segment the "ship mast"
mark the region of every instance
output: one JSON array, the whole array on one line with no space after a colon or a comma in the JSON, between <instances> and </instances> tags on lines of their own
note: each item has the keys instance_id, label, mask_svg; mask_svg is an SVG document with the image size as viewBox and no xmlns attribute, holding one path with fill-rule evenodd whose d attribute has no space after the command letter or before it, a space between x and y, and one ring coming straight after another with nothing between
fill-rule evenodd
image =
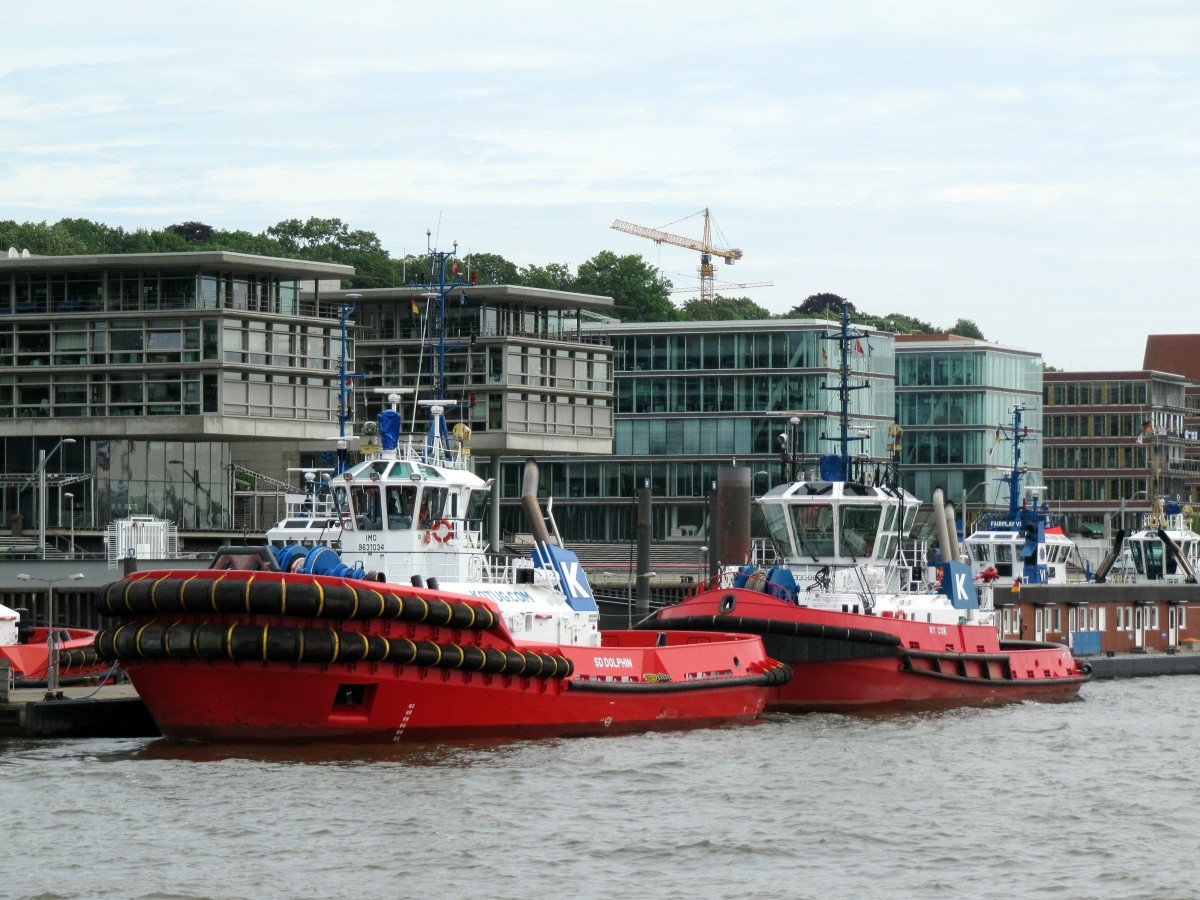
<instances>
[{"instance_id":1,"label":"ship mast","mask_svg":"<svg viewBox=\"0 0 1200 900\"><path fill-rule=\"evenodd\" d=\"M838 394L840 436L831 439L822 434L822 439L837 442L839 450L837 456L840 467L840 479L850 481L851 475L849 443L852 441L866 442L867 436L851 437L849 433L850 401L850 392L869 388L867 381L856 385L850 385L850 343L852 338L861 353L861 345L857 342L867 337L866 333L856 328L851 329L849 317L849 304L843 300L841 311L840 330L835 334L822 335L823 340L837 341L840 353L838 372L839 378L836 388L823 384L823 390L836 390Z\"/></svg>"},{"instance_id":2,"label":"ship mast","mask_svg":"<svg viewBox=\"0 0 1200 900\"><path fill-rule=\"evenodd\" d=\"M1026 407L1018 405L1013 407L1013 421L1012 426L1013 460L1009 474L1001 477L1000 480L1009 486L1009 502L1008 519L1013 522L1017 519L1020 507L1020 488L1021 472L1020 468L1021 450L1021 445L1026 438L1028 429L1021 424L1022 414Z\"/></svg>"}]
</instances>

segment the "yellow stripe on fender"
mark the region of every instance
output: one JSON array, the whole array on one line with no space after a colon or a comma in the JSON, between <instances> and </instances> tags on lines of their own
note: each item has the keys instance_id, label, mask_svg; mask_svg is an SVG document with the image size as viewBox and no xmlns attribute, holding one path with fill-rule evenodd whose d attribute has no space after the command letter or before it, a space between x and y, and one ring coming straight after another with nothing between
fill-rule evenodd
<instances>
[{"instance_id":1,"label":"yellow stripe on fender","mask_svg":"<svg viewBox=\"0 0 1200 900\"><path fill-rule=\"evenodd\" d=\"M145 658L145 654L142 652L140 644L142 635L144 632L152 623L147 623L138 629L135 638L135 648L139 656Z\"/></svg>"}]
</instances>

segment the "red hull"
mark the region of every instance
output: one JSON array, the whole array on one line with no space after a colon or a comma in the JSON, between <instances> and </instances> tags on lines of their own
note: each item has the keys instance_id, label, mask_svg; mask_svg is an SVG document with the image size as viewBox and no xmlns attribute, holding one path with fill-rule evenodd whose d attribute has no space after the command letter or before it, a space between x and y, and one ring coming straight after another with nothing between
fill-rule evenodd
<instances>
[{"instance_id":1,"label":"red hull","mask_svg":"<svg viewBox=\"0 0 1200 900\"><path fill-rule=\"evenodd\" d=\"M291 670L268 665L226 662L187 665L164 662L129 665L129 676L165 736L175 739L270 742L328 740L371 743L491 737L536 737L581 735L684 728L753 721L763 712L767 692L759 685L710 686L690 693L636 695L584 692L571 689L570 683L407 667L407 671L339 671L314 667ZM339 691L350 685L364 686L363 703L338 703Z\"/></svg>"},{"instance_id":2,"label":"red hull","mask_svg":"<svg viewBox=\"0 0 1200 900\"><path fill-rule=\"evenodd\" d=\"M48 677L48 661L47 628L35 628L30 642L0 647L0 658L9 659L15 684L24 687L45 685ZM62 654L75 651L71 657L80 657L92 648L96 632L84 629L60 628L58 647L60 654L58 679L60 684L73 684L111 674L112 662L97 661L90 652L86 654L90 661L85 664L68 665Z\"/></svg>"},{"instance_id":3,"label":"red hull","mask_svg":"<svg viewBox=\"0 0 1200 900\"><path fill-rule=\"evenodd\" d=\"M883 710L995 705L1029 700L1057 701L1074 699L1088 676L1067 648L1054 644L1030 642L1000 642L994 627L981 625L947 625L798 607L755 591L737 589L703 592L661 612L649 626L699 628L706 618L712 626L762 635L770 655L792 668L793 680L773 691L767 709L790 712Z\"/></svg>"},{"instance_id":4,"label":"red hull","mask_svg":"<svg viewBox=\"0 0 1200 900\"><path fill-rule=\"evenodd\" d=\"M432 590L282 573L205 572L139 574L157 585L148 593L156 611L124 611L123 582L110 587L106 600L123 624L103 633L97 643L103 655L117 656L164 736L174 739L276 742L314 741L391 742L465 738L565 736L682 728L754 721L763 712L769 692L786 671L766 655L761 639L748 635L672 632L663 636L644 631L605 633L602 647L515 643L503 622L459 627L372 617L318 623L300 616L197 611L188 597L206 597L204 586L218 580L241 585L234 593L263 603L270 591L285 585L290 611L299 587L319 585L326 603L337 590L373 594L389 592L486 611L495 607L490 601ZM331 655L327 661L271 658L268 645L284 635L303 632L310 653L317 646L314 635L338 634L333 648L422 646L439 659L430 665L386 659L342 661L338 649L320 648ZM518 671L467 671L487 651L496 666L505 666L504 651L547 659L555 675L528 676ZM205 645L218 648L202 659Z\"/></svg>"}]
</instances>

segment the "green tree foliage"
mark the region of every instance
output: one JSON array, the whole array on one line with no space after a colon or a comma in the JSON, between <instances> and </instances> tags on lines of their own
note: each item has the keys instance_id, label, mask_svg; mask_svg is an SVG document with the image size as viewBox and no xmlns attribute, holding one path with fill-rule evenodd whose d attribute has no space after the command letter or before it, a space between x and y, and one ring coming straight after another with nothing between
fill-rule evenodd
<instances>
[{"instance_id":1,"label":"green tree foliage","mask_svg":"<svg viewBox=\"0 0 1200 900\"><path fill-rule=\"evenodd\" d=\"M880 317L873 317L873 321L869 323L872 327L898 334L925 334L940 333L941 330L926 322L900 313L890 313Z\"/></svg>"},{"instance_id":2,"label":"green tree foliage","mask_svg":"<svg viewBox=\"0 0 1200 900\"><path fill-rule=\"evenodd\" d=\"M684 320L697 321L745 320L757 320L774 318L770 312L746 297L734 298L727 298L717 294L712 300L703 300L697 297L691 298L684 303L680 312L680 318Z\"/></svg>"},{"instance_id":3,"label":"green tree foliage","mask_svg":"<svg viewBox=\"0 0 1200 900\"><path fill-rule=\"evenodd\" d=\"M289 256L279 242L265 234L252 234L244 230L230 231L215 230L206 245L198 245L190 249L201 249L220 250L281 258L285 258Z\"/></svg>"},{"instance_id":4,"label":"green tree foliage","mask_svg":"<svg viewBox=\"0 0 1200 900\"><path fill-rule=\"evenodd\" d=\"M212 237L214 229L210 226L199 222L190 221L169 226L165 230L184 238L190 244L198 244L207 243Z\"/></svg>"},{"instance_id":5,"label":"green tree foliage","mask_svg":"<svg viewBox=\"0 0 1200 900\"><path fill-rule=\"evenodd\" d=\"M603 251L579 266L575 284L575 291L614 298L615 315L623 321L640 322L675 321L680 317L669 297L670 281L659 276L656 268L650 265L639 255L618 256L610 251Z\"/></svg>"},{"instance_id":6,"label":"green tree foliage","mask_svg":"<svg viewBox=\"0 0 1200 900\"><path fill-rule=\"evenodd\" d=\"M576 278L566 264L551 263L544 267L540 267L532 264L521 268L517 275L520 284L531 287L570 291L575 290Z\"/></svg>"},{"instance_id":7,"label":"green tree foliage","mask_svg":"<svg viewBox=\"0 0 1200 900\"><path fill-rule=\"evenodd\" d=\"M821 318L840 317L843 303L847 305L852 317L856 312L854 304L835 294L829 293L819 293L807 297L800 305L793 307L792 311L783 317L788 318Z\"/></svg>"},{"instance_id":8,"label":"green tree foliage","mask_svg":"<svg viewBox=\"0 0 1200 900\"><path fill-rule=\"evenodd\" d=\"M945 333L982 340L986 340L982 332L974 322L966 319L961 318Z\"/></svg>"},{"instance_id":9,"label":"green tree foliage","mask_svg":"<svg viewBox=\"0 0 1200 900\"><path fill-rule=\"evenodd\" d=\"M33 255L87 255L136 252L137 241L122 229L109 227L86 219L63 219L51 225L45 223L17 223L13 221L0 222L0 244L5 249L11 246L19 250L28 249Z\"/></svg>"},{"instance_id":10,"label":"green tree foliage","mask_svg":"<svg viewBox=\"0 0 1200 900\"><path fill-rule=\"evenodd\" d=\"M299 219L286 220L266 229L266 235L278 241L288 257L355 266L356 276L348 282L353 287L381 287L396 284L395 264L373 231L352 230L341 219L311 217L302 223Z\"/></svg>"},{"instance_id":11,"label":"green tree foliage","mask_svg":"<svg viewBox=\"0 0 1200 900\"><path fill-rule=\"evenodd\" d=\"M478 284L520 284L517 266L501 256L487 253L470 253L463 258L463 275L469 272L475 276ZM427 258L421 257L422 262Z\"/></svg>"}]
</instances>

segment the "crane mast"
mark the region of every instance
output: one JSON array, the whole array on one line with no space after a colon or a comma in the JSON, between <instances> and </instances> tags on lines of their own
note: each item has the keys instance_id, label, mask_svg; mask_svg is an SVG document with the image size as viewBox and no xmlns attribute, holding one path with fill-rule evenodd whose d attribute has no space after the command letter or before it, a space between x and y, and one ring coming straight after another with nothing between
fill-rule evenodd
<instances>
[{"instance_id":1,"label":"crane mast","mask_svg":"<svg viewBox=\"0 0 1200 900\"><path fill-rule=\"evenodd\" d=\"M710 213L709 209L705 207L703 240L696 240L657 229L641 226L618 219L611 225L613 229L643 237L660 244L665 243L699 251L701 255L700 273L700 300L712 300L714 296L714 275L713 256L720 257L730 266L744 255L740 249L732 248L726 249L714 247L712 243Z\"/></svg>"}]
</instances>

